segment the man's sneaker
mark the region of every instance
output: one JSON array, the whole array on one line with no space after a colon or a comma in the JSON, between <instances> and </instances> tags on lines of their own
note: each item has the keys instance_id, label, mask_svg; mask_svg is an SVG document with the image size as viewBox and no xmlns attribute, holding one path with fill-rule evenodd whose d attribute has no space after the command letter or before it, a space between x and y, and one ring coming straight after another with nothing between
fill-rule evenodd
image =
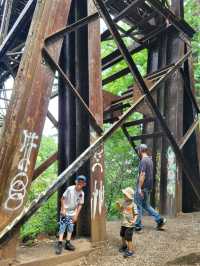
<instances>
[{"instance_id":1,"label":"man's sneaker","mask_svg":"<svg viewBox=\"0 0 200 266\"><path fill-rule=\"evenodd\" d=\"M134 252L133 251L129 251L127 250L124 254L124 258L126 258L134 256Z\"/></svg>"},{"instance_id":2,"label":"man's sneaker","mask_svg":"<svg viewBox=\"0 0 200 266\"><path fill-rule=\"evenodd\" d=\"M70 243L71 242L66 242L65 245L65 249L67 250L74 251L75 250L75 246Z\"/></svg>"},{"instance_id":3,"label":"man's sneaker","mask_svg":"<svg viewBox=\"0 0 200 266\"><path fill-rule=\"evenodd\" d=\"M56 245L55 252L58 256L59 255L62 253L62 242L58 242Z\"/></svg>"},{"instance_id":4,"label":"man's sneaker","mask_svg":"<svg viewBox=\"0 0 200 266\"><path fill-rule=\"evenodd\" d=\"M142 231L142 227L138 226L135 226L135 231L138 232Z\"/></svg>"},{"instance_id":5,"label":"man's sneaker","mask_svg":"<svg viewBox=\"0 0 200 266\"><path fill-rule=\"evenodd\" d=\"M127 245L123 246L122 245L119 249L119 252L122 253L126 251L127 249Z\"/></svg>"},{"instance_id":6,"label":"man's sneaker","mask_svg":"<svg viewBox=\"0 0 200 266\"><path fill-rule=\"evenodd\" d=\"M138 232L142 231L142 230L144 227L144 225L140 223L139 224L135 224L135 231Z\"/></svg>"},{"instance_id":7,"label":"man's sneaker","mask_svg":"<svg viewBox=\"0 0 200 266\"><path fill-rule=\"evenodd\" d=\"M157 230L158 230L162 229L164 225L165 225L167 221L166 218L161 218L157 223Z\"/></svg>"}]
</instances>

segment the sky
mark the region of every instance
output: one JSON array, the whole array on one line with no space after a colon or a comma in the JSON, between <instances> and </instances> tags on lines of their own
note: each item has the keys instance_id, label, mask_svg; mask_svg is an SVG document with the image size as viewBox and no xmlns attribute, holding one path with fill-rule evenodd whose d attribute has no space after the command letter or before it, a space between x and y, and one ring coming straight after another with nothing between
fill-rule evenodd
<instances>
[{"instance_id":1,"label":"sky","mask_svg":"<svg viewBox=\"0 0 200 266\"><path fill-rule=\"evenodd\" d=\"M48 118L46 118L43 133L45 136L53 136L57 135L57 129L56 129ZM58 120L58 97L56 97L51 100L50 101L48 110L52 113L56 120ZM14 82L12 78L9 78L5 83L6 94L6 98L8 98L9 99L11 95L11 89L13 88ZM0 115L2 112L5 116L5 101L1 99L1 98L5 98L5 96L4 94L3 96L1 91L0 98L0 107L4 109L0 110ZM106 26L102 19L100 21L101 33L106 30ZM0 2L1 4L1 0Z\"/></svg>"}]
</instances>

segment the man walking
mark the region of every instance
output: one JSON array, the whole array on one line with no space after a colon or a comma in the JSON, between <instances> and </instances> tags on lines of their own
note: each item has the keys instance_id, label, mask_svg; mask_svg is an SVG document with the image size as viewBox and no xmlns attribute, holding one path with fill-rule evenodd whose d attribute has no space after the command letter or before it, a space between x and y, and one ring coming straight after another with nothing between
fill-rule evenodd
<instances>
[{"instance_id":1,"label":"man walking","mask_svg":"<svg viewBox=\"0 0 200 266\"><path fill-rule=\"evenodd\" d=\"M157 228L158 230L162 228L166 222L166 219L160 216L160 215L150 204L150 193L153 187L153 164L152 157L148 155L148 148L146 144L140 144L137 149L140 158L139 169L139 173L137 181L137 184L135 196L135 202L137 206L138 210L138 217L136 221L135 226L136 231L140 231L143 227L142 222L142 213L143 209L151 216L152 216L157 224Z\"/></svg>"}]
</instances>

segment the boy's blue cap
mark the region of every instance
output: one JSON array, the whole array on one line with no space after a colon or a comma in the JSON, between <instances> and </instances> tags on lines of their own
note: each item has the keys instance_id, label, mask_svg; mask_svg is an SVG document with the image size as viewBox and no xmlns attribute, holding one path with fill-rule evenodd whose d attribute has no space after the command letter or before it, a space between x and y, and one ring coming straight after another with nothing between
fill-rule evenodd
<instances>
[{"instance_id":1,"label":"boy's blue cap","mask_svg":"<svg viewBox=\"0 0 200 266\"><path fill-rule=\"evenodd\" d=\"M86 176L82 175L80 175L76 177L76 179L77 181L82 180L85 182L87 181L87 180Z\"/></svg>"}]
</instances>

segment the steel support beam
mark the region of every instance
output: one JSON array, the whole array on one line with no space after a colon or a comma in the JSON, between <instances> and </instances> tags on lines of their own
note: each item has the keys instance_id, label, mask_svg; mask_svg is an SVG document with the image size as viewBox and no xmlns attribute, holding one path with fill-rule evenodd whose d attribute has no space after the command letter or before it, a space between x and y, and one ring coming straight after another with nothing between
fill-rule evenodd
<instances>
[{"instance_id":1,"label":"steel support beam","mask_svg":"<svg viewBox=\"0 0 200 266\"><path fill-rule=\"evenodd\" d=\"M32 181L32 182L38 177L50 166L58 159L58 152L56 152L47 159L39 166L35 169L33 174Z\"/></svg>"},{"instance_id":2,"label":"steel support beam","mask_svg":"<svg viewBox=\"0 0 200 266\"><path fill-rule=\"evenodd\" d=\"M48 105L54 78L54 73L51 72L43 62L41 52L41 47L43 44L45 36L49 35L58 28L64 27L67 22L68 14L70 7L70 1L66 0L52 0L51 2L46 0L38 2L35 15L31 25L29 37L15 82L14 87L15 95L13 95L5 121L5 126L3 130L0 146L0 200L1 209L0 210L0 231L18 215L26 201L27 191L31 184L36 158L44 124L48 108ZM58 62L62 41L59 41L52 46L52 52L56 61ZM59 19L57 14L60 14Z\"/></svg>"},{"instance_id":3,"label":"steel support beam","mask_svg":"<svg viewBox=\"0 0 200 266\"><path fill-rule=\"evenodd\" d=\"M17 229L23 224L40 208L42 204L48 200L50 196L66 183L69 178L90 158L95 154L103 143L115 132L138 107L145 99L146 95L142 95L120 118L117 122L116 122L100 137L91 145L72 163L58 176L58 178L47 190L40 194L36 200L34 200L28 208L24 208L22 212L10 223L2 230L0 232L0 244L2 244L6 241L11 238ZM160 81L155 84L148 90L152 93L157 89L161 82L167 79L163 77ZM187 57L185 55L176 65L182 64Z\"/></svg>"},{"instance_id":4,"label":"steel support beam","mask_svg":"<svg viewBox=\"0 0 200 266\"><path fill-rule=\"evenodd\" d=\"M0 44L1 44L8 32L9 25L11 13L13 0L9 0L5 1L3 8L4 8L2 17L0 25Z\"/></svg>"},{"instance_id":5,"label":"steel support beam","mask_svg":"<svg viewBox=\"0 0 200 266\"><path fill-rule=\"evenodd\" d=\"M24 9L21 13L20 15L13 26L4 40L0 46L0 60L1 60L9 49L22 26L26 23L24 22L28 20L26 19L30 19L31 14L32 15L36 5L37 0L29 0Z\"/></svg>"},{"instance_id":6,"label":"steel support beam","mask_svg":"<svg viewBox=\"0 0 200 266\"><path fill-rule=\"evenodd\" d=\"M182 149L190 137L193 133L196 128L199 124L199 118L197 117L194 121L191 126L188 130L186 134L185 134L180 142L179 148Z\"/></svg>"},{"instance_id":7,"label":"steel support beam","mask_svg":"<svg viewBox=\"0 0 200 266\"><path fill-rule=\"evenodd\" d=\"M138 153L137 148L134 142L131 138L125 126L124 125L123 123L122 127L121 127L124 134L132 147L138 156Z\"/></svg>"},{"instance_id":8,"label":"steel support beam","mask_svg":"<svg viewBox=\"0 0 200 266\"><path fill-rule=\"evenodd\" d=\"M183 169L186 175L192 186L194 191L199 199L200 201L200 183L193 174L193 173L188 164L185 160L183 155L176 141L173 136L172 132L170 131L159 110L142 77L135 64L127 48L121 38L114 24L110 15L106 9L104 3L100 0L94 0L94 1L101 16L104 20L107 25L107 26L112 33L114 39L123 56L129 67L133 76L134 76L139 87L143 92L146 96L150 105L155 113L164 132L168 138L171 144L176 155L178 160L183 167Z\"/></svg>"}]
</instances>

